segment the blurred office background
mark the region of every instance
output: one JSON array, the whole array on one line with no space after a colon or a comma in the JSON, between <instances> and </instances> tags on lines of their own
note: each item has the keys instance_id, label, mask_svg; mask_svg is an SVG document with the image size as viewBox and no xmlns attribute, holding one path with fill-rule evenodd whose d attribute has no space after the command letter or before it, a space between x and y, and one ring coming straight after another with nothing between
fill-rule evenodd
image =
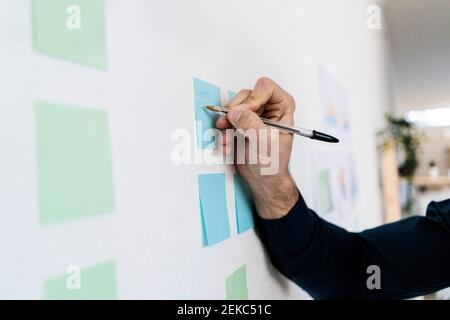
<instances>
[{"instance_id":1,"label":"blurred office background","mask_svg":"<svg viewBox=\"0 0 450 320\"><path fill-rule=\"evenodd\" d=\"M387 221L393 221L410 214L424 214L427 205L430 201L450 198L450 0L391 0L382 2L384 15L385 29L390 74L391 112L396 121L404 119L416 127L400 129L403 133L393 139L393 144L386 144L386 136L382 141L386 147L380 150L380 164L384 197L384 204ZM445 290L427 298L450 299L450 290ZM397 122L391 124L392 131L403 124ZM401 142L402 138L410 142L405 144ZM418 148L413 148L417 138ZM416 155L417 163L413 162Z\"/></svg>"}]
</instances>

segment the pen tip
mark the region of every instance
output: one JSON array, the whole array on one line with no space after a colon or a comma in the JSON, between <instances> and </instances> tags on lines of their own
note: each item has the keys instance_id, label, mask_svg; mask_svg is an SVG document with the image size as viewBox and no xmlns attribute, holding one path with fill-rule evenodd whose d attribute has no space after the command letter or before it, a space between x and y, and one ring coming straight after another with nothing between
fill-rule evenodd
<instances>
[{"instance_id":1,"label":"pen tip","mask_svg":"<svg viewBox=\"0 0 450 320\"><path fill-rule=\"evenodd\" d=\"M216 108L218 107L208 105L203 107L206 109L212 111L221 111Z\"/></svg>"},{"instance_id":2,"label":"pen tip","mask_svg":"<svg viewBox=\"0 0 450 320\"><path fill-rule=\"evenodd\" d=\"M327 142L332 143L339 143L339 139L336 138L330 135L323 133L322 132L313 130L313 134L312 138L318 140Z\"/></svg>"}]
</instances>

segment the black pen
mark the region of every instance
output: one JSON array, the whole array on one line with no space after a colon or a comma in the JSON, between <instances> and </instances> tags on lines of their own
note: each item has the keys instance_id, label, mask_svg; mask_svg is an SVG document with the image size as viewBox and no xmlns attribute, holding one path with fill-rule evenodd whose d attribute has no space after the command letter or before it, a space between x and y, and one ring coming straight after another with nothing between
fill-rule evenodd
<instances>
[{"instance_id":1,"label":"black pen","mask_svg":"<svg viewBox=\"0 0 450 320\"><path fill-rule=\"evenodd\" d=\"M338 139L330 135L323 133L319 131L306 129L297 127L293 127L282 124L265 118L261 118L262 122L269 126L274 127L287 132L295 134L312 139L332 143L338 143L339 141ZM217 106L205 106L206 109L221 115L225 115L228 113L228 109Z\"/></svg>"}]
</instances>

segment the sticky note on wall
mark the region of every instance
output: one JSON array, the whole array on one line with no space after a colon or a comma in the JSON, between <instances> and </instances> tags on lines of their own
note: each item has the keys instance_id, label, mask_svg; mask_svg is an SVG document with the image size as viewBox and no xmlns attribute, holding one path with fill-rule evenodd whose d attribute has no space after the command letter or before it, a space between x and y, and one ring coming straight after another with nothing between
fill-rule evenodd
<instances>
[{"instance_id":1,"label":"sticky note on wall","mask_svg":"<svg viewBox=\"0 0 450 320\"><path fill-rule=\"evenodd\" d=\"M253 204L249 189L246 183L243 178L239 174L235 174L234 177L235 199L235 206L236 218L237 230L238 234L242 233L254 227L253 210Z\"/></svg>"},{"instance_id":2,"label":"sticky note on wall","mask_svg":"<svg viewBox=\"0 0 450 320\"><path fill-rule=\"evenodd\" d=\"M196 122L197 144L198 149L214 149L216 144L213 137L207 135L209 129L216 129L215 124L217 117L215 114L209 111L205 110L204 106L209 105L221 106L221 97L220 88L204 81L194 78L194 88L195 110Z\"/></svg>"},{"instance_id":3,"label":"sticky note on wall","mask_svg":"<svg viewBox=\"0 0 450 320\"><path fill-rule=\"evenodd\" d=\"M47 224L82 218L112 212L114 208L113 175L112 170L112 155L107 113L102 110L66 106L37 102L35 106L36 143L37 151L37 179L39 219L41 224Z\"/></svg>"},{"instance_id":4,"label":"sticky note on wall","mask_svg":"<svg viewBox=\"0 0 450 320\"><path fill-rule=\"evenodd\" d=\"M107 69L105 26L104 5L103 0L31 0L32 10L33 43L35 50L99 69Z\"/></svg>"},{"instance_id":5,"label":"sticky note on wall","mask_svg":"<svg viewBox=\"0 0 450 320\"><path fill-rule=\"evenodd\" d=\"M324 214L332 212L334 206L333 203L332 187L331 182L330 170L326 169L323 169L318 172L317 178L318 180L318 194L320 206L320 213L324 213Z\"/></svg>"},{"instance_id":6,"label":"sticky note on wall","mask_svg":"<svg viewBox=\"0 0 450 320\"><path fill-rule=\"evenodd\" d=\"M230 237L230 232L226 199L225 176L224 174L203 174L198 176L200 205L203 239L203 244L207 246L213 245Z\"/></svg>"},{"instance_id":7,"label":"sticky note on wall","mask_svg":"<svg viewBox=\"0 0 450 320\"><path fill-rule=\"evenodd\" d=\"M92 300L96 299L103 300L113 300L117 298L116 271L116 262L112 260L94 266L83 268L79 268L76 266L71 266L67 269L67 273L47 280L44 284L44 299L51 300Z\"/></svg>"},{"instance_id":8,"label":"sticky note on wall","mask_svg":"<svg viewBox=\"0 0 450 320\"><path fill-rule=\"evenodd\" d=\"M231 275L225 279L226 293L226 300L247 300L248 298L247 280L246 271L246 265L243 265L238 269Z\"/></svg>"}]
</instances>

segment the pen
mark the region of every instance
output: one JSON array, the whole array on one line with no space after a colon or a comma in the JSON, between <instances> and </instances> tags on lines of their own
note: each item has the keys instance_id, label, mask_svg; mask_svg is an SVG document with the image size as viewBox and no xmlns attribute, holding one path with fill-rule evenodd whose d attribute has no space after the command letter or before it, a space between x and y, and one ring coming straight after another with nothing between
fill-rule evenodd
<instances>
[{"instance_id":1,"label":"pen","mask_svg":"<svg viewBox=\"0 0 450 320\"><path fill-rule=\"evenodd\" d=\"M312 139L332 143L338 143L339 141L338 139L330 135L323 133L319 131L290 126L279 123L265 118L261 118L262 122L269 126L277 128L283 131L295 134ZM225 115L228 113L228 109L217 106L211 106L209 105L204 107L210 111L217 113L215 114Z\"/></svg>"}]
</instances>

